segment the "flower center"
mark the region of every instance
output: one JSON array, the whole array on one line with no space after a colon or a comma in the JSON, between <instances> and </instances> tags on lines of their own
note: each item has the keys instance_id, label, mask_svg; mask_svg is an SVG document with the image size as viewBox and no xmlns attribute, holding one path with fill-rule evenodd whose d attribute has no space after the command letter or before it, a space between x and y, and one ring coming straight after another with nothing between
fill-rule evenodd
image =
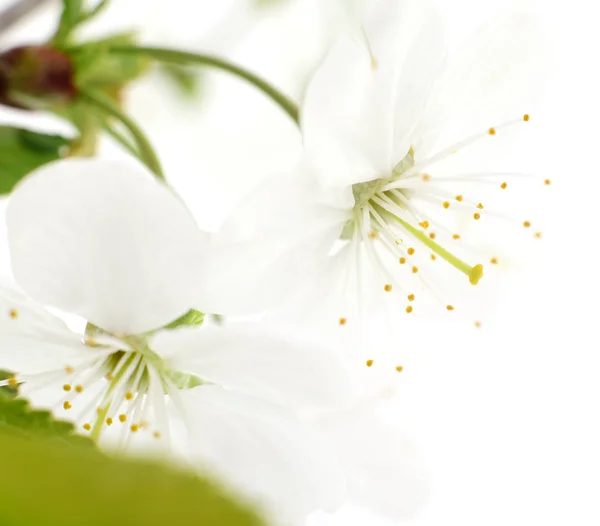
<instances>
[{"instance_id":1,"label":"flower center","mask_svg":"<svg viewBox=\"0 0 600 526\"><path fill-rule=\"evenodd\" d=\"M426 220L414 226L414 219L411 214L410 195L405 189L393 187L415 166L414 151L411 147L409 152L394 168L390 176L363 183L356 184L352 187L355 203L351 218L346 224L341 235L342 239L358 239L370 244L377 240L383 242L389 250L400 257L400 262L415 249L406 247L410 238L423 244L435 254L445 260L468 277L471 284L476 285L483 275L483 265L471 266L435 242L435 233L427 235L424 231L430 226ZM413 266L413 273L419 270Z\"/></svg>"}]
</instances>

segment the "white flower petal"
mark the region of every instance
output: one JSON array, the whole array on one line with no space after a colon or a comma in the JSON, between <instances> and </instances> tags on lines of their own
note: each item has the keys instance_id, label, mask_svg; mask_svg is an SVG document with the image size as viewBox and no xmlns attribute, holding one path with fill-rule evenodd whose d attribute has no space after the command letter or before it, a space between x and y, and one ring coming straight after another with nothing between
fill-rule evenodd
<instances>
[{"instance_id":1,"label":"white flower petal","mask_svg":"<svg viewBox=\"0 0 600 526\"><path fill-rule=\"evenodd\" d=\"M392 86L387 73L374 69L369 52L359 40L342 36L332 48L316 73L308 87L301 111L301 123L307 156L318 171L319 179L323 184L333 186L346 186L374 179L391 168L391 137L393 128L392 117Z\"/></svg>"},{"instance_id":2,"label":"white flower petal","mask_svg":"<svg viewBox=\"0 0 600 526\"><path fill-rule=\"evenodd\" d=\"M60 369L69 365L73 366L92 357L91 351L82 344L81 337L68 329L65 324L42 307L30 301L17 291L0 286L0 368L23 374L34 374L54 369Z\"/></svg>"},{"instance_id":3,"label":"white flower petal","mask_svg":"<svg viewBox=\"0 0 600 526\"><path fill-rule=\"evenodd\" d=\"M318 509L335 510L343 501L345 493L345 476L332 451L292 414L275 405L215 387L203 386L181 393L182 399L189 415L191 457L199 466L212 472L243 494L257 499L268 510L276 516L292 520Z\"/></svg>"},{"instance_id":4,"label":"white flower petal","mask_svg":"<svg viewBox=\"0 0 600 526\"><path fill-rule=\"evenodd\" d=\"M323 420L323 431L347 468L349 475L348 498L397 520L405 519L413 514L424 504L429 494L429 476L424 462L414 444L407 440L398 430L388 423L370 407L364 407L331 416Z\"/></svg>"},{"instance_id":5,"label":"white flower petal","mask_svg":"<svg viewBox=\"0 0 600 526\"><path fill-rule=\"evenodd\" d=\"M140 168L126 163L108 161L73 159L47 165L26 178L13 193L6 213L13 271L18 282L29 295L39 301L82 316L106 330L117 334L142 332L162 326L186 312L198 299L194 279L202 275L199 256L200 234L190 214L170 190Z\"/></svg>"},{"instance_id":6,"label":"white flower petal","mask_svg":"<svg viewBox=\"0 0 600 526\"><path fill-rule=\"evenodd\" d=\"M413 135L416 155L426 156L436 150L447 147L476 133L480 133L514 119L520 119L523 115L532 111L535 101L539 99L548 78L550 54L544 26L541 17L531 12L512 11L488 22L466 39L450 56L444 69L431 93L427 108Z\"/></svg>"},{"instance_id":7,"label":"white flower petal","mask_svg":"<svg viewBox=\"0 0 600 526\"><path fill-rule=\"evenodd\" d=\"M219 384L226 388L298 408L323 408L347 405L354 394L349 372L343 360L323 345L303 337L297 328L281 325L227 323L223 326L164 331L156 335L150 343L152 349L168 360L169 366L174 369L196 375L205 380Z\"/></svg>"},{"instance_id":8,"label":"white flower petal","mask_svg":"<svg viewBox=\"0 0 600 526\"><path fill-rule=\"evenodd\" d=\"M252 192L239 204L214 238L213 252L221 252L219 256L206 263L206 273L214 277L209 280L204 280L202 286L203 309L208 312L232 315L254 313L274 306L280 303L303 283L304 278L322 265L333 243L339 236L348 215L347 207L351 206L351 192L338 192L333 196L319 189L312 181L310 172L300 168L295 177L283 176L270 178Z\"/></svg>"}]
</instances>

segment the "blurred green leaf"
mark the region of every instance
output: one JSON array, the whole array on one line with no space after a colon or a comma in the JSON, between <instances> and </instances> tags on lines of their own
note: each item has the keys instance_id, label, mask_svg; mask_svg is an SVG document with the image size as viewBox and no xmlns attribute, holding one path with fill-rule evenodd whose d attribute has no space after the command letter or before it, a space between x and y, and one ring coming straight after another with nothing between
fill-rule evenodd
<instances>
[{"instance_id":1,"label":"blurred green leaf","mask_svg":"<svg viewBox=\"0 0 600 526\"><path fill-rule=\"evenodd\" d=\"M4 475L0 480L0 523L4 526L108 526L193 525L216 526L258 526L264 523L244 505L237 503L216 485L195 475L152 463L108 458L92 449L68 448L56 443L36 441L21 441L12 436L0 435L0 461Z\"/></svg>"},{"instance_id":2,"label":"blurred green leaf","mask_svg":"<svg viewBox=\"0 0 600 526\"><path fill-rule=\"evenodd\" d=\"M108 52L109 46L122 45L130 45L135 43L135 33L123 33L99 40L86 42L85 44L66 51L73 61L76 74L75 82L78 87L91 87L105 91L112 89L119 90L148 71L151 61L146 57L112 54ZM113 99L119 94L114 93Z\"/></svg>"},{"instance_id":3,"label":"blurred green leaf","mask_svg":"<svg viewBox=\"0 0 600 526\"><path fill-rule=\"evenodd\" d=\"M63 148L69 144L70 140L62 136L46 134L9 126L0 126L0 195L5 195L11 192L13 188L22 178L35 169L49 162L59 159Z\"/></svg>"},{"instance_id":4,"label":"blurred green leaf","mask_svg":"<svg viewBox=\"0 0 600 526\"><path fill-rule=\"evenodd\" d=\"M3 393L0 397L0 433L14 435L22 439L43 438L69 445L80 445L94 447L94 442L86 437L77 435L73 424L65 421L56 420L49 411L32 409L26 400L15 398Z\"/></svg>"}]
</instances>

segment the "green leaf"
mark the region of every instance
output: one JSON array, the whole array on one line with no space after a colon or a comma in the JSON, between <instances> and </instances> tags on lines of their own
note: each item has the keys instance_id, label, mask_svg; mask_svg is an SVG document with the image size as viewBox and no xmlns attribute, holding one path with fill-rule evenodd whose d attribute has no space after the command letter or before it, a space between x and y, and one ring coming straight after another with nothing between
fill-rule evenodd
<instances>
[{"instance_id":1,"label":"green leaf","mask_svg":"<svg viewBox=\"0 0 600 526\"><path fill-rule=\"evenodd\" d=\"M196 310L192 309L185 314L165 327L165 329L175 329L183 327L198 326L202 325L204 321L205 314Z\"/></svg>"},{"instance_id":2,"label":"green leaf","mask_svg":"<svg viewBox=\"0 0 600 526\"><path fill-rule=\"evenodd\" d=\"M26 400L15 398L4 391L0 398L0 433L14 435L22 439L44 438L65 444L94 447L94 442L86 437L77 435L73 424L65 421L56 420L49 411L32 409Z\"/></svg>"},{"instance_id":3,"label":"green leaf","mask_svg":"<svg viewBox=\"0 0 600 526\"><path fill-rule=\"evenodd\" d=\"M199 525L212 526L258 526L265 524L248 507L236 502L214 483L190 473L179 471L155 463L109 458L92 449L68 448L55 443L39 441L20 441L14 437L0 435L0 461L4 476L0 478L0 524L7 526L36 525L85 526Z\"/></svg>"},{"instance_id":4,"label":"green leaf","mask_svg":"<svg viewBox=\"0 0 600 526\"><path fill-rule=\"evenodd\" d=\"M22 178L35 169L49 162L59 159L63 148L69 145L70 140L61 136L40 133L25 129L8 126L0 126L0 195L9 194L13 188Z\"/></svg>"}]
</instances>

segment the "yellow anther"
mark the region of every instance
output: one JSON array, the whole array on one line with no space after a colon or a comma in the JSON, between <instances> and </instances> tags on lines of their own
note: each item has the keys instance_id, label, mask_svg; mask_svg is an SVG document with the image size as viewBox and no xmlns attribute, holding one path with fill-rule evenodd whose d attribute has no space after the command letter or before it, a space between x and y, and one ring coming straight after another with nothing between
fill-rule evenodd
<instances>
[{"instance_id":1,"label":"yellow anther","mask_svg":"<svg viewBox=\"0 0 600 526\"><path fill-rule=\"evenodd\" d=\"M134 396L133 393L129 392L128 391L125 395L126 400L132 400Z\"/></svg>"},{"instance_id":2,"label":"yellow anther","mask_svg":"<svg viewBox=\"0 0 600 526\"><path fill-rule=\"evenodd\" d=\"M72 404L68 401L65 401L63 404L63 406L64 410L68 410L72 408Z\"/></svg>"},{"instance_id":3,"label":"yellow anther","mask_svg":"<svg viewBox=\"0 0 600 526\"><path fill-rule=\"evenodd\" d=\"M429 233L429 238L433 240L436 238L436 234L434 232L430 232L432 233Z\"/></svg>"},{"instance_id":4,"label":"yellow anther","mask_svg":"<svg viewBox=\"0 0 600 526\"><path fill-rule=\"evenodd\" d=\"M343 326L344 325L347 323L347 319L343 317L339 319L339 325Z\"/></svg>"},{"instance_id":5,"label":"yellow anther","mask_svg":"<svg viewBox=\"0 0 600 526\"><path fill-rule=\"evenodd\" d=\"M453 234L452 238L456 240L460 239L461 236L458 234Z\"/></svg>"},{"instance_id":6,"label":"yellow anther","mask_svg":"<svg viewBox=\"0 0 600 526\"><path fill-rule=\"evenodd\" d=\"M490 263L494 264L498 264L498 258L494 257L493 256L490 260Z\"/></svg>"},{"instance_id":7,"label":"yellow anther","mask_svg":"<svg viewBox=\"0 0 600 526\"><path fill-rule=\"evenodd\" d=\"M443 206L446 210L447 209L450 207L450 203L449 201L445 201L444 203L443 201Z\"/></svg>"},{"instance_id":8,"label":"yellow anther","mask_svg":"<svg viewBox=\"0 0 600 526\"><path fill-rule=\"evenodd\" d=\"M435 261L437 258L438 257L434 254L431 254L430 257L432 261Z\"/></svg>"},{"instance_id":9,"label":"yellow anther","mask_svg":"<svg viewBox=\"0 0 600 526\"><path fill-rule=\"evenodd\" d=\"M99 415L103 413L104 409L102 407L98 407L96 410L97 414L99 414Z\"/></svg>"},{"instance_id":10,"label":"yellow anther","mask_svg":"<svg viewBox=\"0 0 600 526\"><path fill-rule=\"evenodd\" d=\"M524 227L527 228L531 227L531 223L528 221L524 221L523 224Z\"/></svg>"},{"instance_id":11,"label":"yellow anther","mask_svg":"<svg viewBox=\"0 0 600 526\"><path fill-rule=\"evenodd\" d=\"M408 255L414 255L415 251L415 249L411 247L410 249L409 247L407 251Z\"/></svg>"},{"instance_id":12,"label":"yellow anther","mask_svg":"<svg viewBox=\"0 0 600 526\"><path fill-rule=\"evenodd\" d=\"M542 232L536 232L535 234L535 238L537 239L541 239L542 237Z\"/></svg>"},{"instance_id":13,"label":"yellow anther","mask_svg":"<svg viewBox=\"0 0 600 526\"><path fill-rule=\"evenodd\" d=\"M96 346L96 342L94 338L90 337L89 337L85 339L85 344L89 346Z\"/></svg>"},{"instance_id":14,"label":"yellow anther","mask_svg":"<svg viewBox=\"0 0 600 526\"><path fill-rule=\"evenodd\" d=\"M429 182L431 178L429 174L422 174L421 177L422 181L427 182L428 180Z\"/></svg>"},{"instance_id":15,"label":"yellow anther","mask_svg":"<svg viewBox=\"0 0 600 526\"><path fill-rule=\"evenodd\" d=\"M384 287L384 291L387 292L391 292L392 290L392 285L390 284L386 284Z\"/></svg>"},{"instance_id":16,"label":"yellow anther","mask_svg":"<svg viewBox=\"0 0 600 526\"><path fill-rule=\"evenodd\" d=\"M551 184L551 180L550 179L546 179L544 182L545 185L549 185Z\"/></svg>"},{"instance_id":17,"label":"yellow anther","mask_svg":"<svg viewBox=\"0 0 600 526\"><path fill-rule=\"evenodd\" d=\"M9 386L13 387L17 386L19 382L18 382L17 378L13 377L9 377L7 381Z\"/></svg>"},{"instance_id":18,"label":"yellow anther","mask_svg":"<svg viewBox=\"0 0 600 526\"><path fill-rule=\"evenodd\" d=\"M148 427L149 426L149 422L145 420L144 420L140 422L139 426L143 429Z\"/></svg>"},{"instance_id":19,"label":"yellow anther","mask_svg":"<svg viewBox=\"0 0 600 526\"><path fill-rule=\"evenodd\" d=\"M75 391L78 393L79 393L83 392L84 388L82 385L78 385L75 387Z\"/></svg>"},{"instance_id":20,"label":"yellow anther","mask_svg":"<svg viewBox=\"0 0 600 526\"><path fill-rule=\"evenodd\" d=\"M374 361L371 359L366 361L366 365L367 367L371 367L373 365Z\"/></svg>"},{"instance_id":21,"label":"yellow anther","mask_svg":"<svg viewBox=\"0 0 600 526\"><path fill-rule=\"evenodd\" d=\"M64 385L63 386L63 390L67 392L71 391L72 387L70 384L66 384Z\"/></svg>"},{"instance_id":22,"label":"yellow anther","mask_svg":"<svg viewBox=\"0 0 600 526\"><path fill-rule=\"evenodd\" d=\"M406 262L406 258L402 257L399 258L399 263L401 264L405 264Z\"/></svg>"},{"instance_id":23,"label":"yellow anther","mask_svg":"<svg viewBox=\"0 0 600 526\"><path fill-rule=\"evenodd\" d=\"M408 296L408 300L410 301L414 301L415 297L415 295L413 294L409 294Z\"/></svg>"},{"instance_id":24,"label":"yellow anther","mask_svg":"<svg viewBox=\"0 0 600 526\"><path fill-rule=\"evenodd\" d=\"M409 306L406 307L406 313L412 313L413 311L413 307L409 305Z\"/></svg>"},{"instance_id":25,"label":"yellow anther","mask_svg":"<svg viewBox=\"0 0 600 526\"><path fill-rule=\"evenodd\" d=\"M70 366L66 366L65 369L64 368L66 374L70 374L69 375L74 373L74 368Z\"/></svg>"},{"instance_id":26,"label":"yellow anther","mask_svg":"<svg viewBox=\"0 0 600 526\"><path fill-rule=\"evenodd\" d=\"M449 311L453 311L454 309L455 308L451 305L447 305L446 308Z\"/></svg>"},{"instance_id":27,"label":"yellow anther","mask_svg":"<svg viewBox=\"0 0 600 526\"><path fill-rule=\"evenodd\" d=\"M530 118L530 115L528 114L524 114L523 117L523 121L525 122L529 122Z\"/></svg>"},{"instance_id":28,"label":"yellow anther","mask_svg":"<svg viewBox=\"0 0 600 526\"><path fill-rule=\"evenodd\" d=\"M114 420L110 417L109 416L106 420L106 424L109 426L112 425L113 421Z\"/></svg>"},{"instance_id":29,"label":"yellow anther","mask_svg":"<svg viewBox=\"0 0 600 526\"><path fill-rule=\"evenodd\" d=\"M482 325L483 324L479 321L475 321L474 324L476 328L480 328Z\"/></svg>"},{"instance_id":30,"label":"yellow anther","mask_svg":"<svg viewBox=\"0 0 600 526\"><path fill-rule=\"evenodd\" d=\"M429 226L429 222L427 221L422 221L424 222L420 222L419 224L423 229L427 229Z\"/></svg>"},{"instance_id":31,"label":"yellow anther","mask_svg":"<svg viewBox=\"0 0 600 526\"><path fill-rule=\"evenodd\" d=\"M402 372L403 370L403 366L399 365L397 366L396 367L396 371L398 372Z\"/></svg>"},{"instance_id":32,"label":"yellow anther","mask_svg":"<svg viewBox=\"0 0 600 526\"><path fill-rule=\"evenodd\" d=\"M91 425L89 423L85 423L84 425L83 423L83 427L86 431L90 431L91 429Z\"/></svg>"},{"instance_id":33,"label":"yellow anther","mask_svg":"<svg viewBox=\"0 0 600 526\"><path fill-rule=\"evenodd\" d=\"M475 220L479 220L481 217L482 216L478 213L474 213L473 217L474 217Z\"/></svg>"},{"instance_id":34,"label":"yellow anther","mask_svg":"<svg viewBox=\"0 0 600 526\"><path fill-rule=\"evenodd\" d=\"M483 209L484 207L482 203L478 203L477 206L478 209Z\"/></svg>"},{"instance_id":35,"label":"yellow anther","mask_svg":"<svg viewBox=\"0 0 600 526\"><path fill-rule=\"evenodd\" d=\"M500 185L500 188L504 190L505 189L507 188L507 184L508 183L504 182Z\"/></svg>"},{"instance_id":36,"label":"yellow anther","mask_svg":"<svg viewBox=\"0 0 600 526\"><path fill-rule=\"evenodd\" d=\"M109 373L106 377L107 380L110 381L114 380L114 375Z\"/></svg>"},{"instance_id":37,"label":"yellow anther","mask_svg":"<svg viewBox=\"0 0 600 526\"><path fill-rule=\"evenodd\" d=\"M134 424L132 425L131 425L130 429L132 432L136 432L140 429L138 425Z\"/></svg>"},{"instance_id":38,"label":"yellow anther","mask_svg":"<svg viewBox=\"0 0 600 526\"><path fill-rule=\"evenodd\" d=\"M161 433L158 431L154 431L153 433L153 437L156 439L160 439L161 437Z\"/></svg>"},{"instance_id":39,"label":"yellow anther","mask_svg":"<svg viewBox=\"0 0 600 526\"><path fill-rule=\"evenodd\" d=\"M13 309L12 308L9 312L9 314L10 318L14 320L18 318L19 316L19 314L17 310Z\"/></svg>"},{"instance_id":40,"label":"yellow anther","mask_svg":"<svg viewBox=\"0 0 600 526\"><path fill-rule=\"evenodd\" d=\"M412 273L416 274L418 271L418 267L414 266L412 268Z\"/></svg>"},{"instance_id":41,"label":"yellow anther","mask_svg":"<svg viewBox=\"0 0 600 526\"><path fill-rule=\"evenodd\" d=\"M483 276L483 267L480 263L472 268L469 276L469 280L472 285L476 285Z\"/></svg>"},{"instance_id":42,"label":"yellow anther","mask_svg":"<svg viewBox=\"0 0 600 526\"><path fill-rule=\"evenodd\" d=\"M127 420L127 418L126 414L120 414L119 417L119 421L123 423Z\"/></svg>"},{"instance_id":43,"label":"yellow anther","mask_svg":"<svg viewBox=\"0 0 600 526\"><path fill-rule=\"evenodd\" d=\"M494 136L496 133L496 129L492 127L490 128L489 128L488 132L490 136Z\"/></svg>"},{"instance_id":44,"label":"yellow anther","mask_svg":"<svg viewBox=\"0 0 600 526\"><path fill-rule=\"evenodd\" d=\"M456 201L461 202L463 201L463 197L462 195L458 195L455 197Z\"/></svg>"},{"instance_id":45,"label":"yellow anther","mask_svg":"<svg viewBox=\"0 0 600 526\"><path fill-rule=\"evenodd\" d=\"M378 237L377 232L373 231L370 231L368 235L370 239L374 240L375 239Z\"/></svg>"}]
</instances>

